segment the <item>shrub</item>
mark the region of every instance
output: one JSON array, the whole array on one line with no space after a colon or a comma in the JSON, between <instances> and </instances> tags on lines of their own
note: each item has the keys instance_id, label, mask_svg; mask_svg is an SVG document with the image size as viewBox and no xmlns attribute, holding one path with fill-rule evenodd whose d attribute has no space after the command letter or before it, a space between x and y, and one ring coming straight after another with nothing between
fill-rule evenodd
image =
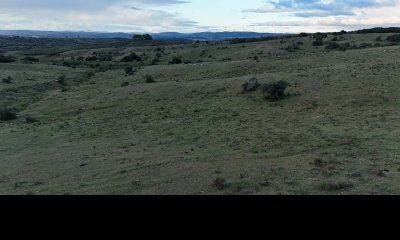
<instances>
[{"instance_id":1,"label":"shrub","mask_svg":"<svg viewBox=\"0 0 400 240\"><path fill-rule=\"evenodd\" d=\"M312 43L314 47L315 46L322 46L323 45L323 41L318 39L319 40L316 40Z\"/></svg>"},{"instance_id":2,"label":"shrub","mask_svg":"<svg viewBox=\"0 0 400 240\"><path fill-rule=\"evenodd\" d=\"M113 59L112 55L103 55L99 57L99 60L102 61L112 61Z\"/></svg>"},{"instance_id":3,"label":"shrub","mask_svg":"<svg viewBox=\"0 0 400 240\"><path fill-rule=\"evenodd\" d=\"M86 58L86 61L97 61L98 59L98 57L96 56L90 56Z\"/></svg>"},{"instance_id":4,"label":"shrub","mask_svg":"<svg viewBox=\"0 0 400 240\"><path fill-rule=\"evenodd\" d=\"M176 57L172 57L174 58L168 63L173 64L181 64L182 62L181 58L174 56Z\"/></svg>"},{"instance_id":5,"label":"shrub","mask_svg":"<svg viewBox=\"0 0 400 240\"><path fill-rule=\"evenodd\" d=\"M382 37L380 36L376 38L376 41L382 41Z\"/></svg>"},{"instance_id":6,"label":"shrub","mask_svg":"<svg viewBox=\"0 0 400 240\"><path fill-rule=\"evenodd\" d=\"M268 100L274 101L278 101L286 97L285 92L286 88L290 85L286 82L284 81L280 81L278 82L265 84L261 85L261 89L265 99Z\"/></svg>"},{"instance_id":7,"label":"shrub","mask_svg":"<svg viewBox=\"0 0 400 240\"><path fill-rule=\"evenodd\" d=\"M129 86L129 82L123 82L121 85L121 87L124 87Z\"/></svg>"},{"instance_id":8,"label":"shrub","mask_svg":"<svg viewBox=\"0 0 400 240\"><path fill-rule=\"evenodd\" d=\"M17 115L13 110L9 109L0 109L0 121L6 121L13 120L17 118Z\"/></svg>"},{"instance_id":9,"label":"shrub","mask_svg":"<svg viewBox=\"0 0 400 240\"><path fill-rule=\"evenodd\" d=\"M260 85L257 79L255 78L251 78L250 80L242 85L243 89L243 93L249 92L253 92L257 90L260 86Z\"/></svg>"},{"instance_id":10,"label":"shrub","mask_svg":"<svg viewBox=\"0 0 400 240\"><path fill-rule=\"evenodd\" d=\"M11 63L16 61L14 57L10 56L8 56L0 55L0 63Z\"/></svg>"},{"instance_id":11,"label":"shrub","mask_svg":"<svg viewBox=\"0 0 400 240\"><path fill-rule=\"evenodd\" d=\"M148 74L145 76L145 82L148 83L154 83L155 81L153 77L154 76L152 76Z\"/></svg>"},{"instance_id":12,"label":"shrub","mask_svg":"<svg viewBox=\"0 0 400 240\"><path fill-rule=\"evenodd\" d=\"M400 41L400 34L396 34L398 35L394 35L387 37L387 39L388 41L395 42L399 43Z\"/></svg>"},{"instance_id":13,"label":"shrub","mask_svg":"<svg viewBox=\"0 0 400 240\"><path fill-rule=\"evenodd\" d=\"M347 43L340 44L339 50L344 51L345 51L350 48L351 48L351 44L349 42L345 42Z\"/></svg>"},{"instance_id":14,"label":"shrub","mask_svg":"<svg viewBox=\"0 0 400 240\"><path fill-rule=\"evenodd\" d=\"M133 67L129 66L125 68L125 73L128 75L132 75L134 70L133 71Z\"/></svg>"},{"instance_id":15,"label":"shrub","mask_svg":"<svg viewBox=\"0 0 400 240\"><path fill-rule=\"evenodd\" d=\"M325 33L315 33L314 35L313 33L313 38L317 40L323 40L321 39L326 38L329 36Z\"/></svg>"},{"instance_id":16,"label":"shrub","mask_svg":"<svg viewBox=\"0 0 400 240\"><path fill-rule=\"evenodd\" d=\"M38 120L34 118L30 117L26 117L25 119L27 123L34 123L38 122Z\"/></svg>"},{"instance_id":17,"label":"shrub","mask_svg":"<svg viewBox=\"0 0 400 240\"><path fill-rule=\"evenodd\" d=\"M326 49L331 50L339 49L340 47L340 45L338 43L333 42L329 43L326 47Z\"/></svg>"},{"instance_id":18,"label":"shrub","mask_svg":"<svg viewBox=\"0 0 400 240\"><path fill-rule=\"evenodd\" d=\"M3 78L2 81L7 84L10 84L12 81L12 77L8 76L7 78Z\"/></svg>"},{"instance_id":19,"label":"shrub","mask_svg":"<svg viewBox=\"0 0 400 240\"><path fill-rule=\"evenodd\" d=\"M93 72L88 72L86 73L88 78L94 77L95 75L95 73Z\"/></svg>"},{"instance_id":20,"label":"shrub","mask_svg":"<svg viewBox=\"0 0 400 240\"><path fill-rule=\"evenodd\" d=\"M159 58L154 58L151 63L153 65L158 65L156 64L160 62Z\"/></svg>"},{"instance_id":21,"label":"shrub","mask_svg":"<svg viewBox=\"0 0 400 240\"><path fill-rule=\"evenodd\" d=\"M319 188L320 190L325 191L341 191L351 189L353 186L353 184L349 182L322 182L324 183L320 183Z\"/></svg>"},{"instance_id":22,"label":"shrub","mask_svg":"<svg viewBox=\"0 0 400 240\"><path fill-rule=\"evenodd\" d=\"M39 59L38 59L34 57L28 56L22 59L22 60L26 61L35 62L39 62Z\"/></svg>"},{"instance_id":23,"label":"shrub","mask_svg":"<svg viewBox=\"0 0 400 240\"><path fill-rule=\"evenodd\" d=\"M63 75L61 75L58 77L56 82L62 84L62 85L66 85L65 79L66 81L66 77L63 73Z\"/></svg>"},{"instance_id":24,"label":"shrub","mask_svg":"<svg viewBox=\"0 0 400 240\"><path fill-rule=\"evenodd\" d=\"M127 62L138 61L142 61L141 57L139 56L135 53L132 53L128 55L123 57L121 60L121 62Z\"/></svg>"},{"instance_id":25,"label":"shrub","mask_svg":"<svg viewBox=\"0 0 400 240\"><path fill-rule=\"evenodd\" d=\"M335 37L330 40L334 42L337 41L339 40L337 39L339 38Z\"/></svg>"},{"instance_id":26,"label":"shrub","mask_svg":"<svg viewBox=\"0 0 400 240\"><path fill-rule=\"evenodd\" d=\"M212 186L216 188L221 191L222 190L223 190L228 187L228 184L225 178L221 177L217 177L219 178L216 178L212 184Z\"/></svg>"},{"instance_id":27,"label":"shrub","mask_svg":"<svg viewBox=\"0 0 400 240\"><path fill-rule=\"evenodd\" d=\"M286 50L289 52L293 52L294 51L292 46L288 46L287 48L286 46Z\"/></svg>"}]
</instances>

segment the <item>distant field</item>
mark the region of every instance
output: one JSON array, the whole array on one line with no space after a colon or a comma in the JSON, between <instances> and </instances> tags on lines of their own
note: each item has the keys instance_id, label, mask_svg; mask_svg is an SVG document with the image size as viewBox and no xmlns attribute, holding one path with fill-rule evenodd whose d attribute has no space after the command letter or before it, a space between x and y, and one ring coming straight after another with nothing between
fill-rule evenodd
<instances>
[{"instance_id":1,"label":"distant field","mask_svg":"<svg viewBox=\"0 0 400 240\"><path fill-rule=\"evenodd\" d=\"M213 42L159 42L137 43L129 41L0 38L0 55L12 58L14 62L0 63L0 110L8 110L17 114L15 119L0 121L0 194L288 194L400 194L400 45L386 39L393 34L370 34L349 34L323 37L322 46L314 46L316 39L312 36L286 38L233 44L229 41ZM260 84L285 81L291 85L286 89L287 98L274 102L265 100L260 91L243 93L243 84L255 78Z\"/></svg>"}]
</instances>

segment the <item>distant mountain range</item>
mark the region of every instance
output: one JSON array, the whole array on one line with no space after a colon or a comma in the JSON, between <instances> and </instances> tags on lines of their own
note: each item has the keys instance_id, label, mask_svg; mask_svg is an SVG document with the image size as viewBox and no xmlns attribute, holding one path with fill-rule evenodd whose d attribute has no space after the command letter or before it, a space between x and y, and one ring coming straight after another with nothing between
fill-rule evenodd
<instances>
[{"instance_id":1,"label":"distant mountain range","mask_svg":"<svg viewBox=\"0 0 400 240\"><path fill-rule=\"evenodd\" d=\"M134 33L129 33L117 32L113 33L95 32L86 32L82 31L78 32L64 31L43 31L21 30L0 30L0 35L7 36L33 37L40 38L86 38L103 39L116 38L131 39L133 34ZM151 34L154 39L173 39L196 40L200 40L204 41L209 40L219 40L239 38L253 38L260 37L281 36L286 34L263 33L251 32L208 32L190 33L168 32L159 33Z\"/></svg>"},{"instance_id":2,"label":"distant mountain range","mask_svg":"<svg viewBox=\"0 0 400 240\"><path fill-rule=\"evenodd\" d=\"M189 34L174 32L166 32L162 33L153 34L154 39L178 39L176 38L191 40L219 40L239 38L250 38L263 37L278 36L287 35L285 34L264 33L250 32L209 32L189 33Z\"/></svg>"}]
</instances>

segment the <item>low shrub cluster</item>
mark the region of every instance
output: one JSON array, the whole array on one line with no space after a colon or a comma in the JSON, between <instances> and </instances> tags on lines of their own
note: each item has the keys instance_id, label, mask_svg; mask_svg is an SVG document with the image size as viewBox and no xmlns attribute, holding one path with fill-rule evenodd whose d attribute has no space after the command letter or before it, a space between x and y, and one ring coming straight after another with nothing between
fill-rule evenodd
<instances>
[{"instance_id":1,"label":"low shrub cluster","mask_svg":"<svg viewBox=\"0 0 400 240\"><path fill-rule=\"evenodd\" d=\"M182 59L178 57L174 56L176 57L172 57L174 58L168 63L173 64L181 64L182 63Z\"/></svg>"},{"instance_id":2,"label":"low shrub cluster","mask_svg":"<svg viewBox=\"0 0 400 240\"><path fill-rule=\"evenodd\" d=\"M280 81L272 83L270 83L260 84L256 78L253 78L243 84L242 87L242 93L254 92L260 89L263 95L265 100L274 101L278 101L283 99L288 96L285 92L287 88L290 85L285 81Z\"/></svg>"},{"instance_id":3,"label":"low shrub cluster","mask_svg":"<svg viewBox=\"0 0 400 240\"><path fill-rule=\"evenodd\" d=\"M8 56L0 55L0 63L11 63L16 61L16 59L14 57L10 56Z\"/></svg>"},{"instance_id":4,"label":"low shrub cluster","mask_svg":"<svg viewBox=\"0 0 400 240\"><path fill-rule=\"evenodd\" d=\"M17 118L17 115L14 110L10 109L0 109L0 121L6 121L13 120Z\"/></svg>"},{"instance_id":5,"label":"low shrub cluster","mask_svg":"<svg viewBox=\"0 0 400 240\"><path fill-rule=\"evenodd\" d=\"M260 84L256 78L251 78L249 81L245 82L242 86L243 89L243 93L249 92L253 92L258 90L261 84Z\"/></svg>"},{"instance_id":6,"label":"low shrub cluster","mask_svg":"<svg viewBox=\"0 0 400 240\"><path fill-rule=\"evenodd\" d=\"M286 96L285 92L286 88L290 85L287 82L283 81L279 81L279 82L264 84L263 83L260 87L265 99L267 100L274 101L278 101L284 99Z\"/></svg>"},{"instance_id":7,"label":"low shrub cluster","mask_svg":"<svg viewBox=\"0 0 400 240\"><path fill-rule=\"evenodd\" d=\"M398 35L394 35L387 37L387 40L393 42L400 43L400 34L396 34Z\"/></svg>"},{"instance_id":8,"label":"low shrub cluster","mask_svg":"<svg viewBox=\"0 0 400 240\"><path fill-rule=\"evenodd\" d=\"M142 58L135 53L132 53L128 55L123 57L121 60L121 62L127 62L138 61L138 62L142 61Z\"/></svg>"},{"instance_id":9,"label":"low shrub cluster","mask_svg":"<svg viewBox=\"0 0 400 240\"><path fill-rule=\"evenodd\" d=\"M10 76L6 77L8 78L4 78L3 77L2 82L8 84L12 83L12 77Z\"/></svg>"}]
</instances>

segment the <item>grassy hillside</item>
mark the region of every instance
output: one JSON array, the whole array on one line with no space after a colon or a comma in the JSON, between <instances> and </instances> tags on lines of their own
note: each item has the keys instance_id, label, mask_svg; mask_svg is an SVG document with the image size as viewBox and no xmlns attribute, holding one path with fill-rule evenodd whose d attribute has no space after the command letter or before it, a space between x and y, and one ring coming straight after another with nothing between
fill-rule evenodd
<instances>
[{"instance_id":1,"label":"grassy hillside","mask_svg":"<svg viewBox=\"0 0 400 240\"><path fill-rule=\"evenodd\" d=\"M66 40L45 46L36 42L2 38L1 55L14 57L16 62L0 63L0 79L9 79L0 82L0 108L15 112L17 119L0 122L0 194L400 194L400 134L400 46L386 40L391 34L373 34L349 34L324 38L322 46L312 46L315 40L312 36L233 44L228 41L222 42L167 43L157 42L144 45L126 42L73 42ZM242 93L242 84L255 77L260 83L271 83L284 80L290 84L286 92L289 96L281 101L273 102L265 100L260 91ZM133 53L142 60L120 61ZM332 42L339 44L332 51L325 48ZM181 59L182 63L172 64L174 57ZM28 56L38 60L29 61Z\"/></svg>"}]
</instances>

